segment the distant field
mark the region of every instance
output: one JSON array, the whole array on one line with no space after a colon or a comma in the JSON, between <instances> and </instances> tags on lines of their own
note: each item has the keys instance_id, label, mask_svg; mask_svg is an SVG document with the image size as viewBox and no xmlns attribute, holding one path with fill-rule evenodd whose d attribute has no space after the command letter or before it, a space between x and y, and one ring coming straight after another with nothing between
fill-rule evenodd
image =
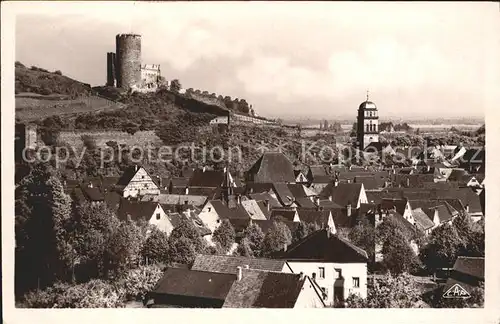
<instances>
[{"instance_id":1,"label":"distant field","mask_svg":"<svg viewBox=\"0 0 500 324\"><path fill-rule=\"evenodd\" d=\"M25 121L41 119L54 115L67 115L90 112L96 112L120 109L124 107L124 105L96 96L92 96L75 99L54 98L54 96L43 96L35 94L23 94L16 97L16 117Z\"/></svg>"}]
</instances>

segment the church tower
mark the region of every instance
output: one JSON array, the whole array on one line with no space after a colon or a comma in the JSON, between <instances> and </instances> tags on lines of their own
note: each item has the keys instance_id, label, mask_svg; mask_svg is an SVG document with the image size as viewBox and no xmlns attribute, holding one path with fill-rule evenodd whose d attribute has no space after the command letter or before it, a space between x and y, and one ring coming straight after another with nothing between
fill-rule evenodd
<instances>
[{"instance_id":1,"label":"church tower","mask_svg":"<svg viewBox=\"0 0 500 324\"><path fill-rule=\"evenodd\" d=\"M379 120L378 111L376 106L373 102L369 101L369 94L367 91L367 97L366 101L362 102L359 107L358 111L357 124L357 145L358 149L363 150L372 142L379 142Z\"/></svg>"}]
</instances>

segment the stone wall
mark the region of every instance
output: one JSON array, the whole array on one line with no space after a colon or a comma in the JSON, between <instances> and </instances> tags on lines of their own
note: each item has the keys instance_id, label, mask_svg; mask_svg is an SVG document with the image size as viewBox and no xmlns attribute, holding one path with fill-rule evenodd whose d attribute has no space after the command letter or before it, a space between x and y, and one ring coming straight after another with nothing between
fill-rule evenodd
<instances>
[{"instance_id":1,"label":"stone wall","mask_svg":"<svg viewBox=\"0 0 500 324\"><path fill-rule=\"evenodd\" d=\"M59 136L59 140L76 148L84 146L80 136L84 135L89 135L94 139L98 147L103 147L107 146L106 142L111 141L115 141L119 145L124 144L130 147L132 146L145 147L149 143L152 145L162 145L162 141L156 135L154 131L137 131L134 135L121 131L62 131Z\"/></svg>"}]
</instances>

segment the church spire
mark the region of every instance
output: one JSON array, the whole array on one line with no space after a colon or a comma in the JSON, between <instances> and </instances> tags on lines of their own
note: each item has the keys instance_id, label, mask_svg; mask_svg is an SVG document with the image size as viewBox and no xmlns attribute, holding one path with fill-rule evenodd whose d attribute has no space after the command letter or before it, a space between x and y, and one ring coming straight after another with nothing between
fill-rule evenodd
<instances>
[{"instance_id":1,"label":"church spire","mask_svg":"<svg viewBox=\"0 0 500 324\"><path fill-rule=\"evenodd\" d=\"M366 93L366 101L369 101L369 90L367 90Z\"/></svg>"}]
</instances>

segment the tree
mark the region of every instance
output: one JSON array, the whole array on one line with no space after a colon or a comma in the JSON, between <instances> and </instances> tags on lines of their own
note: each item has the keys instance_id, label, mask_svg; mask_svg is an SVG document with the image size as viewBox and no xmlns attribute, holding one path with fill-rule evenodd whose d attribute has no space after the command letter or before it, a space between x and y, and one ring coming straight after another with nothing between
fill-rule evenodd
<instances>
[{"instance_id":1,"label":"tree","mask_svg":"<svg viewBox=\"0 0 500 324\"><path fill-rule=\"evenodd\" d=\"M74 223L72 227L72 243L75 253L72 265L73 270L77 262L76 270L78 279L83 281L104 276L104 255L113 233L119 227L120 222L109 208L105 205L93 205L89 203L85 203L75 208L74 215Z\"/></svg>"},{"instance_id":2,"label":"tree","mask_svg":"<svg viewBox=\"0 0 500 324\"><path fill-rule=\"evenodd\" d=\"M346 300L347 307L352 308L409 308L414 307L423 300L420 296L420 291L417 283L413 277L404 273L398 276L393 276L390 274L380 277L374 278L372 283L369 282L367 299L363 299L356 295L350 295Z\"/></svg>"},{"instance_id":3,"label":"tree","mask_svg":"<svg viewBox=\"0 0 500 324\"><path fill-rule=\"evenodd\" d=\"M16 293L38 286L43 287L50 285L55 281L68 279L71 261L72 249L69 238L69 230L71 219L71 202L54 170L46 163L40 163L34 165L29 175L22 179L15 191L16 255Z\"/></svg>"},{"instance_id":4,"label":"tree","mask_svg":"<svg viewBox=\"0 0 500 324\"><path fill-rule=\"evenodd\" d=\"M182 87L180 81L177 79L175 79L171 81L170 86L170 91L177 93L181 90Z\"/></svg>"},{"instance_id":5,"label":"tree","mask_svg":"<svg viewBox=\"0 0 500 324\"><path fill-rule=\"evenodd\" d=\"M248 242L248 247L252 253L253 256L257 257L261 255L262 246L264 238L264 234L261 228L257 224L253 224L253 223L248 225L246 229L243 232L243 237L242 242L244 241Z\"/></svg>"},{"instance_id":6,"label":"tree","mask_svg":"<svg viewBox=\"0 0 500 324\"><path fill-rule=\"evenodd\" d=\"M359 223L354 226L351 230L348 236L349 240L357 246L361 248L366 251L369 259L369 268L375 260L375 229L373 225L367 220Z\"/></svg>"},{"instance_id":7,"label":"tree","mask_svg":"<svg viewBox=\"0 0 500 324\"><path fill-rule=\"evenodd\" d=\"M484 238L484 223L482 224L473 223L471 217L467 213L463 213L454 219L453 226L456 230L459 238L461 238L459 255L466 256L484 256L485 251Z\"/></svg>"},{"instance_id":8,"label":"tree","mask_svg":"<svg viewBox=\"0 0 500 324\"><path fill-rule=\"evenodd\" d=\"M228 219L224 219L219 227L214 231L213 236L213 240L221 245L222 249L226 252L229 251L235 240L235 232L233 227L229 221Z\"/></svg>"},{"instance_id":9,"label":"tree","mask_svg":"<svg viewBox=\"0 0 500 324\"><path fill-rule=\"evenodd\" d=\"M168 237L166 233L160 230L156 226L152 226L151 231L145 242L141 252L143 257L147 263L168 262L169 244Z\"/></svg>"},{"instance_id":10,"label":"tree","mask_svg":"<svg viewBox=\"0 0 500 324\"><path fill-rule=\"evenodd\" d=\"M292 236L290 230L287 225L280 221L275 221L272 228L267 232L264 238L262 245L262 255L269 257L275 252L282 250L285 246L291 244L292 240Z\"/></svg>"},{"instance_id":11,"label":"tree","mask_svg":"<svg viewBox=\"0 0 500 324\"><path fill-rule=\"evenodd\" d=\"M248 257L254 257L254 254L251 248L251 246L249 241L245 236L240 242L235 252L234 251L234 255Z\"/></svg>"},{"instance_id":12,"label":"tree","mask_svg":"<svg viewBox=\"0 0 500 324\"><path fill-rule=\"evenodd\" d=\"M107 247L105 253L105 266L106 276L109 270L115 276L121 276L127 270L137 265L140 259L140 251L142 247L143 237L140 228L132 221L121 222L121 223L112 233Z\"/></svg>"},{"instance_id":13,"label":"tree","mask_svg":"<svg viewBox=\"0 0 500 324\"><path fill-rule=\"evenodd\" d=\"M404 272L412 272L418 269L419 265L419 260L406 239L400 232L396 232L391 238L385 241L382 249L383 259L382 265L393 274L400 274Z\"/></svg>"},{"instance_id":14,"label":"tree","mask_svg":"<svg viewBox=\"0 0 500 324\"><path fill-rule=\"evenodd\" d=\"M155 286L161 278L163 274L162 268L158 265L149 265L147 266L141 266L138 268L129 270L126 274L118 284L119 287L123 289L126 300L132 300L143 301L149 291L153 290Z\"/></svg>"},{"instance_id":15,"label":"tree","mask_svg":"<svg viewBox=\"0 0 500 324\"><path fill-rule=\"evenodd\" d=\"M196 250L194 245L192 241L185 237L172 238L172 236L169 241L169 250L168 257L170 262L191 265L194 261L196 254Z\"/></svg>"},{"instance_id":16,"label":"tree","mask_svg":"<svg viewBox=\"0 0 500 324\"><path fill-rule=\"evenodd\" d=\"M307 236L309 232L307 225L301 222L297 225L297 226L292 235L292 242L296 242L301 240Z\"/></svg>"},{"instance_id":17,"label":"tree","mask_svg":"<svg viewBox=\"0 0 500 324\"><path fill-rule=\"evenodd\" d=\"M168 258L169 262L188 264L191 264L194 260L196 253L203 253L207 251L206 243L201 236L190 220L183 219L179 225L171 232L169 239L169 247Z\"/></svg>"},{"instance_id":18,"label":"tree","mask_svg":"<svg viewBox=\"0 0 500 324\"><path fill-rule=\"evenodd\" d=\"M446 267L447 268L452 267L460 251L460 248L463 243L456 230L452 225L444 224L434 229L429 239L429 243L422 248L420 252L420 257L426 268L430 271L435 271L440 268Z\"/></svg>"}]
</instances>

